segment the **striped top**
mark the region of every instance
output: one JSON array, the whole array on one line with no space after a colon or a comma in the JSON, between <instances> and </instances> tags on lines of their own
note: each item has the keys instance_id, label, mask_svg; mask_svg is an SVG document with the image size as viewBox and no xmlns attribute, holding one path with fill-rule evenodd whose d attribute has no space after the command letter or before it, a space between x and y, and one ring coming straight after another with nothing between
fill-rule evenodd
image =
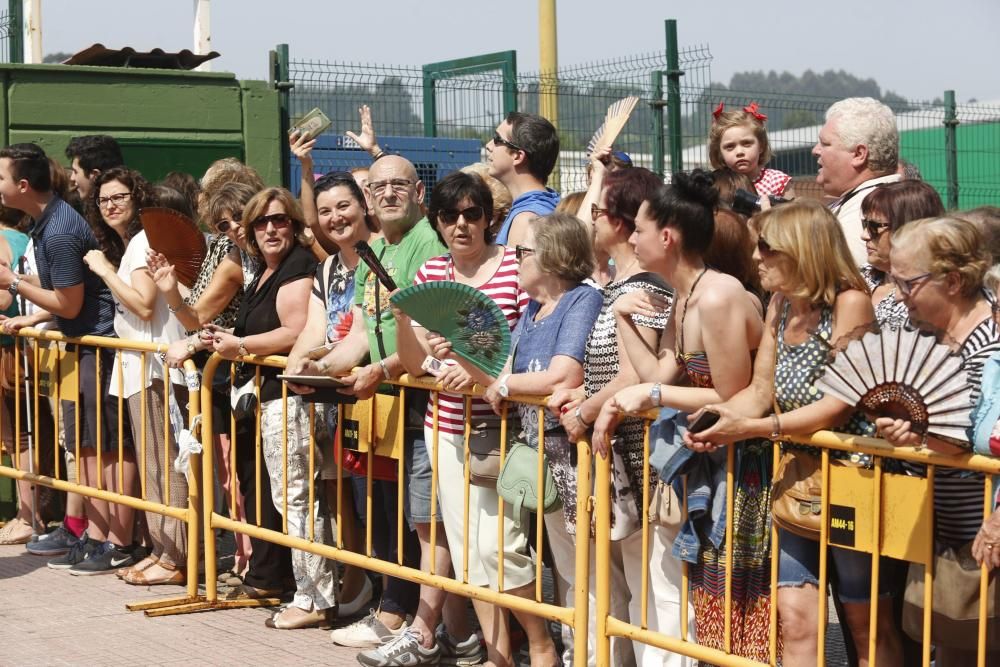
<instances>
[{"instance_id":1,"label":"striped top","mask_svg":"<svg viewBox=\"0 0 1000 667\"><path fill-rule=\"evenodd\" d=\"M509 327L513 330L529 301L528 295L520 289L518 278L518 266L513 248L504 248L504 255L494 275L483 284L476 287L494 301L505 315ZM439 428L442 433L463 435L465 427L464 395L439 392ZM455 281L454 269L450 253L426 261L418 271L414 279L414 285L435 281ZM489 420L496 421L496 416L489 404L480 399L472 399L471 404L473 428ZM425 425L433 428L433 394L430 395L425 416Z\"/></svg>"},{"instance_id":2,"label":"striped top","mask_svg":"<svg viewBox=\"0 0 1000 667\"><path fill-rule=\"evenodd\" d=\"M980 473L970 473L957 469L937 467L935 477L934 509L937 538L946 543L956 545L963 544L974 539L983 521L984 476ZM990 317L981 321L961 345L960 352L964 359L963 369L967 371L970 384L975 388L972 399L974 404L978 401L984 364L989 358L1000 349L1000 329L994 319ZM926 474L926 468L909 464L903 464L909 473Z\"/></svg>"}]
</instances>

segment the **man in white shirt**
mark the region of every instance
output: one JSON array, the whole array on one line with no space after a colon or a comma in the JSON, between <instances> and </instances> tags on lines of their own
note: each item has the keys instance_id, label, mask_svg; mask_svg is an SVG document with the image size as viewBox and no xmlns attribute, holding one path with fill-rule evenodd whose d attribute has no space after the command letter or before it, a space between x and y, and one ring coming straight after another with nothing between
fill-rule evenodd
<instances>
[{"instance_id":1,"label":"man in white shirt","mask_svg":"<svg viewBox=\"0 0 1000 667\"><path fill-rule=\"evenodd\" d=\"M837 198L830 207L840 221L853 257L859 266L865 263L867 256L864 243L861 239L861 202L877 185L899 181L898 169L899 137L894 113L888 106L872 98L847 98L832 105L826 112L826 121L819 133L819 139L812 152L817 158L819 168L817 179L825 194Z\"/></svg>"}]
</instances>

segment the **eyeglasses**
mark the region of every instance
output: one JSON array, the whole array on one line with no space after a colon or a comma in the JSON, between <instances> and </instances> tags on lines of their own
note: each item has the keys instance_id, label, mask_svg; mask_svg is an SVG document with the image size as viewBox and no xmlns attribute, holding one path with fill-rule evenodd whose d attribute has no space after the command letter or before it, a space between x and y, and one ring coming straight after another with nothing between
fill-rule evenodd
<instances>
[{"instance_id":1,"label":"eyeglasses","mask_svg":"<svg viewBox=\"0 0 1000 667\"><path fill-rule=\"evenodd\" d=\"M265 231L269 223L276 230L285 229L292 224L293 218L289 215L285 213L277 213L273 214L261 216L253 220L251 224L255 232Z\"/></svg>"},{"instance_id":2,"label":"eyeglasses","mask_svg":"<svg viewBox=\"0 0 1000 667\"><path fill-rule=\"evenodd\" d=\"M123 193L119 193L105 197L98 197L97 202L99 208L108 208L109 204L113 204L117 207L121 207L125 202L129 200L132 196L130 192L125 192Z\"/></svg>"},{"instance_id":3,"label":"eyeglasses","mask_svg":"<svg viewBox=\"0 0 1000 667\"><path fill-rule=\"evenodd\" d=\"M890 278L892 281L898 288L903 296L908 297L912 295L917 285L933 275L931 272L927 272L908 279L903 279L895 275L890 273Z\"/></svg>"},{"instance_id":4,"label":"eyeglasses","mask_svg":"<svg viewBox=\"0 0 1000 667\"><path fill-rule=\"evenodd\" d=\"M535 254L535 249L519 245L515 245L515 256L518 263L522 262L526 254Z\"/></svg>"},{"instance_id":5,"label":"eyeglasses","mask_svg":"<svg viewBox=\"0 0 1000 667\"><path fill-rule=\"evenodd\" d=\"M495 146L505 146L511 149L524 152L529 153L527 150L509 141L504 139L496 132L495 132L492 140Z\"/></svg>"},{"instance_id":6,"label":"eyeglasses","mask_svg":"<svg viewBox=\"0 0 1000 667\"><path fill-rule=\"evenodd\" d=\"M600 216L609 214L609 209L605 208L601 208L596 204L591 204L590 212L592 221L596 222Z\"/></svg>"},{"instance_id":7,"label":"eyeglasses","mask_svg":"<svg viewBox=\"0 0 1000 667\"><path fill-rule=\"evenodd\" d=\"M762 237L759 237L756 246L759 252L762 256L767 255L771 255L776 252L771 246L767 240Z\"/></svg>"},{"instance_id":8,"label":"eyeglasses","mask_svg":"<svg viewBox=\"0 0 1000 667\"><path fill-rule=\"evenodd\" d=\"M480 221L484 216L484 209L480 206L473 206L462 210L448 209L440 210L437 215L438 221L447 224L456 224L460 215L466 222L469 223Z\"/></svg>"},{"instance_id":9,"label":"eyeglasses","mask_svg":"<svg viewBox=\"0 0 1000 667\"><path fill-rule=\"evenodd\" d=\"M395 193L404 192L415 183L407 179L392 179L387 181L380 181L370 182L366 185L374 195L383 195L388 187Z\"/></svg>"},{"instance_id":10,"label":"eyeglasses","mask_svg":"<svg viewBox=\"0 0 1000 667\"><path fill-rule=\"evenodd\" d=\"M870 239L874 240L879 237L882 233L890 227L889 223L868 219L862 219L861 221L862 225Z\"/></svg>"},{"instance_id":11,"label":"eyeglasses","mask_svg":"<svg viewBox=\"0 0 1000 667\"><path fill-rule=\"evenodd\" d=\"M225 219L221 219L215 223L215 228L218 233L224 234L228 232L231 228L238 226L239 220L234 219L232 220Z\"/></svg>"}]
</instances>

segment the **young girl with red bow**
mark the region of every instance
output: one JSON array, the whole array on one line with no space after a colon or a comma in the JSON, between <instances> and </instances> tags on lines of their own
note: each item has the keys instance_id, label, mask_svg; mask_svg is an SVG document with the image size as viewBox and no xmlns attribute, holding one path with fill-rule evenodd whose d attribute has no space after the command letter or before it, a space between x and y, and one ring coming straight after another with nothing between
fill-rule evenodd
<instances>
[{"instance_id":1,"label":"young girl with red bow","mask_svg":"<svg viewBox=\"0 0 1000 667\"><path fill-rule=\"evenodd\" d=\"M713 169L726 169L746 175L751 179L758 196L770 195L791 199L795 196L792 186L792 178L783 172L765 166L771 158L771 151L764 123L768 117L760 112L756 101L741 109L725 111L721 101L713 112L713 122L709 136L709 157Z\"/></svg>"}]
</instances>

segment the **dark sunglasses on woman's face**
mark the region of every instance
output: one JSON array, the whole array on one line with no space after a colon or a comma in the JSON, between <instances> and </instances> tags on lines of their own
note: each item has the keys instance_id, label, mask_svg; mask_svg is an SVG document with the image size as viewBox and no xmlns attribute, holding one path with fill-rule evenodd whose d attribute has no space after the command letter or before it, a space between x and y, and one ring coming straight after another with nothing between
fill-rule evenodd
<instances>
[{"instance_id":1,"label":"dark sunglasses on woman's face","mask_svg":"<svg viewBox=\"0 0 1000 667\"><path fill-rule=\"evenodd\" d=\"M216 222L215 227L218 233L224 234L228 232L231 228L238 226L240 220L232 219L234 220L222 219Z\"/></svg>"},{"instance_id":2,"label":"dark sunglasses on woman's face","mask_svg":"<svg viewBox=\"0 0 1000 667\"><path fill-rule=\"evenodd\" d=\"M285 213L275 213L258 217L251 223L255 233L266 229L269 223L277 230L284 229L292 224L292 217Z\"/></svg>"},{"instance_id":3,"label":"dark sunglasses on woman's face","mask_svg":"<svg viewBox=\"0 0 1000 667\"><path fill-rule=\"evenodd\" d=\"M889 223L882 222L870 219L862 219L862 224L870 240L875 240L885 231L891 227Z\"/></svg>"},{"instance_id":4,"label":"dark sunglasses on woman's face","mask_svg":"<svg viewBox=\"0 0 1000 667\"><path fill-rule=\"evenodd\" d=\"M759 237L756 245L758 250L761 255L770 255L775 252L767 241L763 237Z\"/></svg>"},{"instance_id":5,"label":"dark sunglasses on woman's face","mask_svg":"<svg viewBox=\"0 0 1000 667\"><path fill-rule=\"evenodd\" d=\"M520 245L515 245L515 258L518 263L522 262L526 255L533 254L535 253L535 249L528 247Z\"/></svg>"},{"instance_id":6,"label":"dark sunglasses on woman's face","mask_svg":"<svg viewBox=\"0 0 1000 667\"><path fill-rule=\"evenodd\" d=\"M462 210L448 209L444 209L438 212L438 220L446 224L456 224L460 215L468 223L478 222L484 217L484 209L480 206L473 206Z\"/></svg>"}]
</instances>

